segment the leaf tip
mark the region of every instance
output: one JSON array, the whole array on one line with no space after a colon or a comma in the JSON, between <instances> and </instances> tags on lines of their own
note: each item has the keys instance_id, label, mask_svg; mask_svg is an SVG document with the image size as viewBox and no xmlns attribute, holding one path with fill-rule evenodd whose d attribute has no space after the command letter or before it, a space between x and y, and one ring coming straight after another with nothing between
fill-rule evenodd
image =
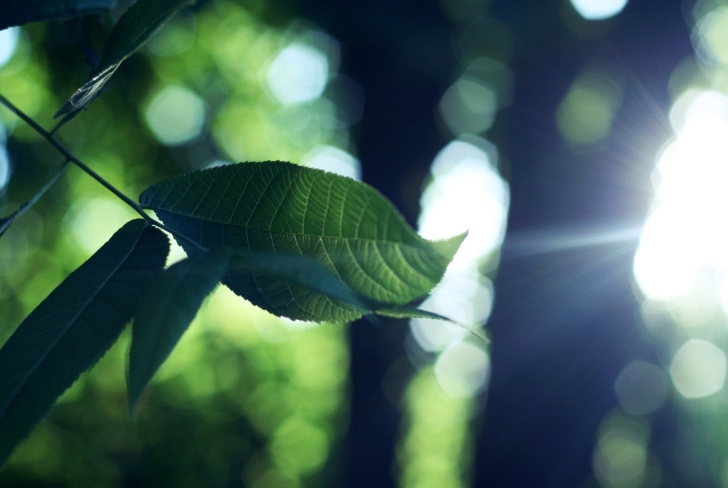
<instances>
[{"instance_id":1,"label":"leaf tip","mask_svg":"<svg viewBox=\"0 0 728 488\"><path fill-rule=\"evenodd\" d=\"M435 247L441 254L449 259L453 258L459 249L461 245L468 235L470 231L466 230L466 231L462 233L449 238L443 239L432 242Z\"/></svg>"}]
</instances>

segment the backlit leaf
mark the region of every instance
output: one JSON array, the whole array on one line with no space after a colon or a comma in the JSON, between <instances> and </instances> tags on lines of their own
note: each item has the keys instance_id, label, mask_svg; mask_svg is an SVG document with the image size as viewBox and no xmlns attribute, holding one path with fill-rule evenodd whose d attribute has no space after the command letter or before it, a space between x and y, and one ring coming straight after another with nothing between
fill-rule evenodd
<instances>
[{"instance_id":1,"label":"backlit leaf","mask_svg":"<svg viewBox=\"0 0 728 488\"><path fill-rule=\"evenodd\" d=\"M163 25L176 13L183 8L193 4L195 0L137 0L121 17L111 33L105 44L99 64L87 83L76 91L56 114L55 118L66 116L83 108L97 97L120 64L137 50Z\"/></svg>"},{"instance_id":2,"label":"backlit leaf","mask_svg":"<svg viewBox=\"0 0 728 488\"><path fill-rule=\"evenodd\" d=\"M134 314L133 332L129 360L128 389L130 411L133 411L147 385L155 373L171 352L196 315L205 298L211 293L222 278L228 266L230 254L223 249L219 248L208 253L202 253L176 263L155 278L151 284L147 293L142 297Z\"/></svg>"},{"instance_id":3,"label":"backlit leaf","mask_svg":"<svg viewBox=\"0 0 728 488\"><path fill-rule=\"evenodd\" d=\"M112 7L116 0L1 0L0 5L0 30L13 26L17 26L32 22L48 20L57 20L99 13L107 11Z\"/></svg>"},{"instance_id":4,"label":"backlit leaf","mask_svg":"<svg viewBox=\"0 0 728 488\"><path fill-rule=\"evenodd\" d=\"M375 314L382 316L401 319L414 318L418 318L436 320L450 323L458 326L464 329L477 338L486 343L490 342L481 327L470 327L445 316L432 312L406 305L403 306L386 307L375 310Z\"/></svg>"},{"instance_id":5,"label":"backlit leaf","mask_svg":"<svg viewBox=\"0 0 728 488\"><path fill-rule=\"evenodd\" d=\"M302 255L314 258L356 294L379 304L402 305L427 294L439 281L465 235L442 241L429 241L417 236L390 202L368 185L337 175L278 161L223 166L195 172L158 183L145 191L139 198L142 205L152 208L167 225L209 248L224 244L237 249ZM346 321L361 317L362 311L357 307L301 286L286 283L233 264L222 282L236 293L274 314L302 320L323 321ZM189 244L179 241L188 253L196 252Z\"/></svg>"},{"instance_id":6,"label":"backlit leaf","mask_svg":"<svg viewBox=\"0 0 728 488\"><path fill-rule=\"evenodd\" d=\"M128 223L113 235L109 241L58 286L20 325L0 351L0 465L5 462L15 447L50 410L57 398L86 370L93 366L114 342L131 316L142 290L149 282L151 278L162 270L169 250L169 242L162 232L139 219Z\"/></svg>"}]
</instances>

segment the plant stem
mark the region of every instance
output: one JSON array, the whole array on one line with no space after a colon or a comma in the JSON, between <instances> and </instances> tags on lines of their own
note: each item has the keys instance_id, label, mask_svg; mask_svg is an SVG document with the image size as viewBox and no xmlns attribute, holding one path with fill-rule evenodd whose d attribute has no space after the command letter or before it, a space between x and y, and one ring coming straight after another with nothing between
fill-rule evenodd
<instances>
[{"instance_id":1,"label":"plant stem","mask_svg":"<svg viewBox=\"0 0 728 488\"><path fill-rule=\"evenodd\" d=\"M51 177L31 199L23 204L13 213L9 216L1 220L0 227L0 237L4 233L17 218L21 216L39 200L43 195L57 180L61 175L69 163L67 158Z\"/></svg>"},{"instance_id":2,"label":"plant stem","mask_svg":"<svg viewBox=\"0 0 728 488\"><path fill-rule=\"evenodd\" d=\"M196 247L200 251L207 252L208 249L185 235L167 227L163 224L149 216L139 205L124 194L84 163L77 158L58 142L54 137L31 118L14 105L0 93L0 102L13 112L39 134L55 147L67 160L64 164L64 168L69 161L72 162L129 206L133 209L145 220L151 224L174 235Z\"/></svg>"}]
</instances>

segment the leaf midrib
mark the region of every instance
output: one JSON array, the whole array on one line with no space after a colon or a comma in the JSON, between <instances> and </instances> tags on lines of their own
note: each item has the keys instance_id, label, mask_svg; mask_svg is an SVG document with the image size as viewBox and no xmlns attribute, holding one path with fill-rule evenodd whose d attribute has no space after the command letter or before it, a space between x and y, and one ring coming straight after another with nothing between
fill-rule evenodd
<instances>
[{"instance_id":1,"label":"leaf midrib","mask_svg":"<svg viewBox=\"0 0 728 488\"><path fill-rule=\"evenodd\" d=\"M155 211L163 211L179 215L183 217L217 224L243 228L247 230L268 233L275 235L280 235L312 238L367 242L392 246L408 247L424 251L428 253L432 251L425 246L399 241L392 241L363 237L353 237L309 234L297 232L290 232L273 230L222 221L208 217L203 217L191 215L181 212L172 210L159 206L146 204Z\"/></svg>"}]
</instances>

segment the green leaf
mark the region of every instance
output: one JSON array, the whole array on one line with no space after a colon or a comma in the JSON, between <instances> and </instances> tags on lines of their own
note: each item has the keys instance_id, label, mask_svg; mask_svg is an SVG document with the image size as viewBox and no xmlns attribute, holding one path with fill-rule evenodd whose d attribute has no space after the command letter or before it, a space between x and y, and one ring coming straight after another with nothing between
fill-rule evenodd
<instances>
[{"instance_id":1,"label":"green leaf","mask_svg":"<svg viewBox=\"0 0 728 488\"><path fill-rule=\"evenodd\" d=\"M391 203L370 186L348 178L283 162L275 161L223 166L195 172L158 183L145 191L139 198L142 205L153 209L166 225L209 248L224 244L237 249L309 256L320 263L356 294L379 304L402 305L426 294L438 283L465 235L434 242L423 239L410 228ZM236 293L260 307L280 316L313 321L346 321L361 317L362 311L357 307L301 286L283 283L279 280L233 264L222 282ZM179 241L188 253L196 252L188 243Z\"/></svg>"},{"instance_id":2,"label":"green leaf","mask_svg":"<svg viewBox=\"0 0 728 488\"><path fill-rule=\"evenodd\" d=\"M464 329L485 343L490 343L481 327L471 327L439 314L407 305L402 306L387 307L374 310L375 314L387 317L400 319L407 318L419 318L443 321L456 325Z\"/></svg>"},{"instance_id":3,"label":"green leaf","mask_svg":"<svg viewBox=\"0 0 728 488\"><path fill-rule=\"evenodd\" d=\"M155 278L149 288L149 292L143 295L134 314L133 331L129 360L128 387L130 413L134 410L145 388L157 370L169 355L196 315L205 298L212 292L223 276L228 266L230 256L226 250L219 248L207 253L202 253L176 263Z\"/></svg>"},{"instance_id":4,"label":"green leaf","mask_svg":"<svg viewBox=\"0 0 728 488\"><path fill-rule=\"evenodd\" d=\"M0 5L0 30L13 26L17 26L32 22L48 20L57 20L100 13L110 10L116 0L1 0Z\"/></svg>"},{"instance_id":5,"label":"green leaf","mask_svg":"<svg viewBox=\"0 0 728 488\"><path fill-rule=\"evenodd\" d=\"M405 318L422 318L445 321L458 325L463 325L449 318L442 315L406 305L400 305L402 306L385 307L379 308L373 312L377 313L375 314L387 317L400 319Z\"/></svg>"},{"instance_id":6,"label":"green leaf","mask_svg":"<svg viewBox=\"0 0 728 488\"><path fill-rule=\"evenodd\" d=\"M318 261L308 256L269 252L236 250L232 261L247 269L263 276L280 280L279 285L284 286L288 289L287 285L298 285L322 294L329 298L337 300L354 306L359 309L363 314L370 313L374 307L363 297L359 296L350 290L345 284Z\"/></svg>"},{"instance_id":7,"label":"green leaf","mask_svg":"<svg viewBox=\"0 0 728 488\"><path fill-rule=\"evenodd\" d=\"M0 351L0 466L6 461L17 444L28 435L36 424L47 415L56 399L86 370L93 366L113 343L131 316L141 291L153 276L162 270L169 250L169 242L162 232L140 220L134 220L124 226L88 260L66 278L20 325Z\"/></svg>"},{"instance_id":8,"label":"green leaf","mask_svg":"<svg viewBox=\"0 0 728 488\"><path fill-rule=\"evenodd\" d=\"M69 115L85 107L99 95L106 84L121 63L140 48L155 32L175 14L183 8L194 4L194 0L139 0L122 15L105 44L99 64L87 83L77 90L54 116L56 118Z\"/></svg>"}]
</instances>

